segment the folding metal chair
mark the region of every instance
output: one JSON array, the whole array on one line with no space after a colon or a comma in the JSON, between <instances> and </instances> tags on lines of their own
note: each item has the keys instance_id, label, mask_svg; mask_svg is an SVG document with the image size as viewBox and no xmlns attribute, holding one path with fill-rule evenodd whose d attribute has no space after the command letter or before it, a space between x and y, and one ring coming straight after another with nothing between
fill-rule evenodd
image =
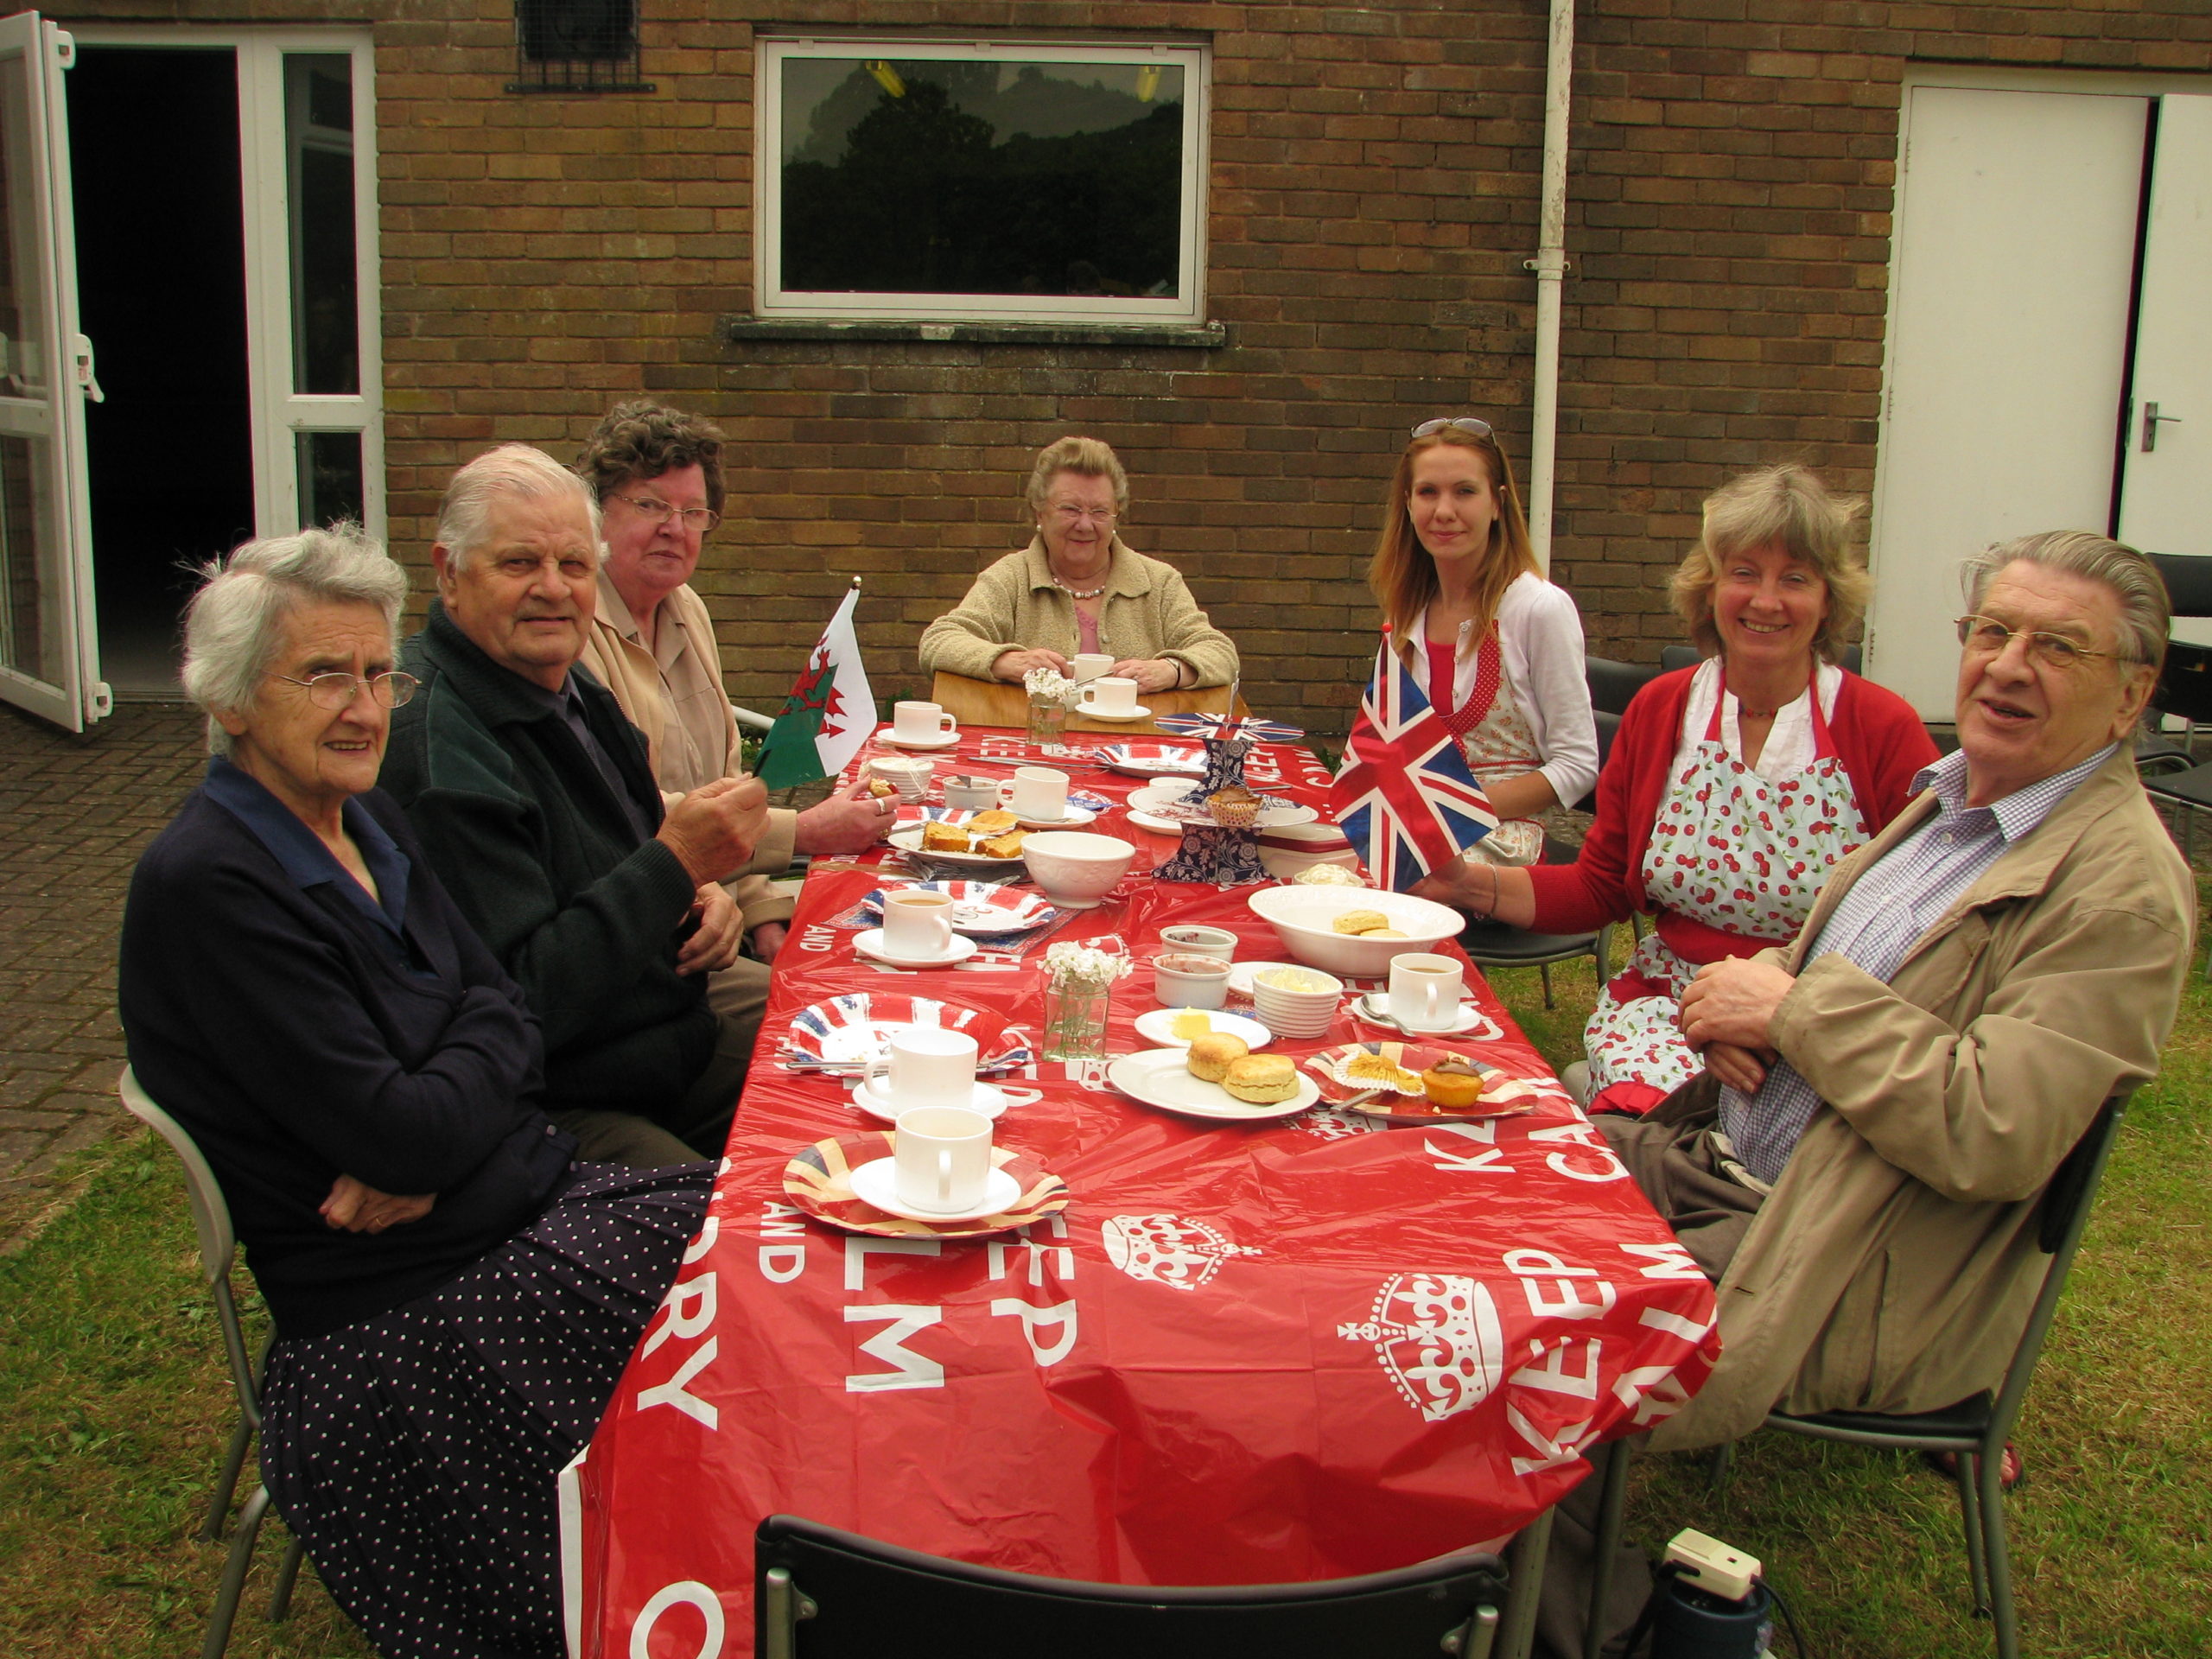
<instances>
[{"instance_id":1,"label":"folding metal chair","mask_svg":"<svg viewBox=\"0 0 2212 1659\"><path fill-rule=\"evenodd\" d=\"M1809 1437L1894 1450L1954 1452L1975 1613L1993 1619L1998 1659L2017 1659L2019 1646L2000 1485L2005 1447L2018 1414L2097 1192L2129 1096L2124 1092L2107 1101L2046 1185L2038 1218L2038 1244L2050 1259L2025 1325L1995 1393L1986 1390L1937 1411L1903 1415L1842 1410L1804 1415L1770 1411L1764 1427ZM1622 1532L1629 1442L1607 1447L1591 1606L1601 1608L1610 1590L1611 1561ZM1585 1659L1596 1659L1599 1633L1593 1630ZM1729 1447L1716 1460L1716 1478L1726 1475Z\"/></svg>"},{"instance_id":2,"label":"folding metal chair","mask_svg":"<svg viewBox=\"0 0 2212 1659\"><path fill-rule=\"evenodd\" d=\"M211 1169L190 1135L145 1093L128 1066L118 1081L118 1094L129 1111L160 1133L182 1162L204 1277L214 1300L241 1412L198 1536L202 1541L219 1541L250 1445L261 1425L258 1389L266 1358L266 1347L258 1363L250 1359L228 1278L237 1249L226 1201ZM202 1650L202 1659L222 1659L270 1497L266 1486L256 1486L241 1508ZM286 1618L305 1547L294 1536L280 1564L267 1613L271 1623Z\"/></svg>"},{"instance_id":3,"label":"folding metal chair","mask_svg":"<svg viewBox=\"0 0 2212 1659\"><path fill-rule=\"evenodd\" d=\"M924 1554L792 1516L769 1516L756 1530L756 1651L761 1659L874 1659L893 1650L904 1659L971 1659L976 1653L1033 1653L1078 1659L1338 1659L1355 1653L1365 1659L1489 1659L1496 1640L1508 1574L1495 1555L1452 1556L1391 1572L1309 1584L1211 1587L1117 1586L1037 1577Z\"/></svg>"}]
</instances>

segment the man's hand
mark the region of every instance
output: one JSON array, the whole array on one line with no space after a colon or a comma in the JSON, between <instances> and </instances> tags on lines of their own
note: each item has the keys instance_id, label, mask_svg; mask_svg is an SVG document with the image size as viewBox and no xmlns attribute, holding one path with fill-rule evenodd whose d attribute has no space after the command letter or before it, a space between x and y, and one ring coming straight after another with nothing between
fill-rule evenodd
<instances>
[{"instance_id":1,"label":"man's hand","mask_svg":"<svg viewBox=\"0 0 2212 1659\"><path fill-rule=\"evenodd\" d=\"M352 1176L340 1173L318 1211L331 1230L379 1234L388 1228L418 1220L430 1212L435 1202L435 1193L412 1196L387 1194L370 1187Z\"/></svg>"},{"instance_id":2,"label":"man's hand","mask_svg":"<svg viewBox=\"0 0 2212 1659\"><path fill-rule=\"evenodd\" d=\"M1109 671L1111 676L1128 677L1136 681L1140 692L1154 692L1175 689L1181 677L1180 665L1168 659L1122 659L1113 664Z\"/></svg>"},{"instance_id":3,"label":"man's hand","mask_svg":"<svg viewBox=\"0 0 2212 1659\"><path fill-rule=\"evenodd\" d=\"M1065 675L1069 672L1069 662L1062 655L1050 649L1009 650L1000 654L992 664L992 675L1000 681L1020 683L1027 671L1039 668L1050 667Z\"/></svg>"},{"instance_id":4,"label":"man's hand","mask_svg":"<svg viewBox=\"0 0 2212 1659\"><path fill-rule=\"evenodd\" d=\"M1775 1052L1768 1028L1776 1008L1795 984L1794 977L1774 963L1750 958L1728 958L1705 965L1685 992L1678 1020L1690 1047L1700 1052L1716 1042L1769 1057Z\"/></svg>"},{"instance_id":5,"label":"man's hand","mask_svg":"<svg viewBox=\"0 0 2212 1659\"><path fill-rule=\"evenodd\" d=\"M1754 1094L1764 1081L1768 1066L1775 1058L1770 1052L1763 1056L1728 1043L1715 1041L1707 1045L1702 1056L1707 1066L1719 1081L1745 1095Z\"/></svg>"},{"instance_id":6,"label":"man's hand","mask_svg":"<svg viewBox=\"0 0 2212 1659\"><path fill-rule=\"evenodd\" d=\"M760 924L752 930L749 936L753 952L756 958L765 963L772 963L783 946L788 933L787 925L780 920Z\"/></svg>"},{"instance_id":7,"label":"man's hand","mask_svg":"<svg viewBox=\"0 0 2212 1659\"><path fill-rule=\"evenodd\" d=\"M798 815L795 828L795 851L806 855L836 855L859 853L874 845L894 819L899 803L896 796L876 798L868 794L869 783L863 779Z\"/></svg>"},{"instance_id":8,"label":"man's hand","mask_svg":"<svg viewBox=\"0 0 2212 1659\"><path fill-rule=\"evenodd\" d=\"M736 960L743 936L742 913L723 888L710 882L698 889L699 925L680 947L675 967L679 975L717 971L728 967Z\"/></svg>"},{"instance_id":9,"label":"man's hand","mask_svg":"<svg viewBox=\"0 0 2212 1659\"><path fill-rule=\"evenodd\" d=\"M766 789L756 777L716 779L685 795L668 813L656 837L670 848L698 887L716 883L746 868L765 830L766 820Z\"/></svg>"}]
</instances>

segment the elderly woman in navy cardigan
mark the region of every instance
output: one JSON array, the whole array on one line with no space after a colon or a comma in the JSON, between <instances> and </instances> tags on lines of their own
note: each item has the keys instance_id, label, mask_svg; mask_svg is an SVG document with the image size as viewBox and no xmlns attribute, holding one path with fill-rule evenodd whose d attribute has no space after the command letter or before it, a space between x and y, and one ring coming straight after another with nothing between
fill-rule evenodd
<instances>
[{"instance_id":1,"label":"elderly woman in navy cardigan","mask_svg":"<svg viewBox=\"0 0 2212 1659\"><path fill-rule=\"evenodd\" d=\"M132 1065L143 1085L193 1135L217 1174L276 1328L262 1398L264 1478L333 1595L386 1656L560 1654L554 1478L588 1437L703 1211L711 1166L642 1171L571 1162L574 1143L538 1110L540 1046L536 1020L421 860L402 812L374 789L392 709L415 688L392 664L404 572L351 526L248 543L210 571L187 617L185 689L208 714L208 773L137 868L123 930L118 1001Z\"/></svg>"}]
</instances>

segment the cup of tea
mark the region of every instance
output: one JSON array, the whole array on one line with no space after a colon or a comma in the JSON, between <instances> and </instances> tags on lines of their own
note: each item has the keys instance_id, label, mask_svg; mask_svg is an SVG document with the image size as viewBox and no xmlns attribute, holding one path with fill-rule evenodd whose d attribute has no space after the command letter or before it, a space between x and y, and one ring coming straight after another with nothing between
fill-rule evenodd
<instances>
[{"instance_id":1,"label":"cup of tea","mask_svg":"<svg viewBox=\"0 0 2212 1659\"><path fill-rule=\"evenodd\" d=\"M1105 676L1085 683L1081 690L1077 706L1081 711L1111 717L1134 715L1136 710L1137 681L1125 677Z\"/></svg>"},{"instance_id":2,"label":"cup of tea","mask_svg":"<svg viewBox=\"0 0 2212 1659\"><path fill-rule=\"evenodd\" d=\"M1070 672L1067 677L1078 683L1090 682L1108 674L1116 658L1108 653L1080 653L1070 658Z\"/></svg>"},{"instance_id":3,"label":"cup of tea","mask_svg":"<svg viewBox=\"0 0 2212 1659\"><path fill-rule=\"evenodd\" d=\"M866 1073L871 1090L899 1109L931 1105L972 1108L979 1050L976 1039L964 1033L918 1026L893 1032L882 1053L870 1061Z\"/></svg>"},{"instance_id":4,"label":"cup of tea","mask_svg":"<svg viewBox=\"0 0 2212 1659\"><path fill-rule=\"evenodd\" d=\"M951 949L954 899L944 893L916 890L886 893L883 899L882 931L885 947L892 954L911 959L931 959L945 956Z\"/></svg>"},{"instance_id":5,"label":"cup of tea","mask_svg":"<svg viewBox=\"0 0 2212 1659\"><path fill-rule=\"evenodd\" d=\"M893 1186L900 1202L918 1211L955 1214L972 1209L983 1200L992 1165L993 1122L988 1116L968 1108L927 1104L903 1110L895 1120Z\"/></svg>"},{"instance_id":6,"label":"cup of tea","mask_svg":"<svg viewBox=\"0 0 2212 1659\"><path fill-rule=\"evenodd\" d=\"M893 706L893 734L895 741L913 743L932 743L957 734L958 725L957 719L933 702L901 702Z\"/></svg>"},{"instance_id":7,"label":"cup of tea","mask_svg":"<svg viewBox=\"0 0 2212 1659\"><path fill-rule=\"evenodd\" d=\"M1007 807L1021 820L1057 821L1065 817L1070 779L1068 772L1042 766L1022 766L1016 770L1011 781L1001 790Z\"/></svg>"},{"instance_id":8,"label":"cup of tea","mask_svg":"<svg viewBox=\"0 0 2212 1659\"><path fill-rule=\"evenodd\" d=\"M1440 1032L1452 1030L1458 1022L1464 985L1464 969L1459 962L1439 954L1409 953L1391 959L1387 1003L1390 1017L1409 1031Z\"/></svg>"}]
</instances>

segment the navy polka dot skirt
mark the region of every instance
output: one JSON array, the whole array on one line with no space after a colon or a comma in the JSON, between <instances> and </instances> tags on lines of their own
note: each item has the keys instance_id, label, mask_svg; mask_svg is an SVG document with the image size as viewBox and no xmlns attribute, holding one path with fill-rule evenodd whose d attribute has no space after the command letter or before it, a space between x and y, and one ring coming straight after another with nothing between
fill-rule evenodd
<instances>
[{"instance_id":1,"label":"navy polka dot skirt","mask_svg":"<svg viewBox=\"0 0 2212 1659\"><path fill-rule=\"evenodd\" d=\"M330 1593L386 1659L556 1659L563 1654L555 1478L593 1433L640 1332L658 1306L701 1219L715 1169L699 1164L658 1170L589 1164L541 1217L447 1285L392 1312L317 1338L276 1342L269 1355L261 1440L263 1478Z\"/></svg>"}]
</instances>

